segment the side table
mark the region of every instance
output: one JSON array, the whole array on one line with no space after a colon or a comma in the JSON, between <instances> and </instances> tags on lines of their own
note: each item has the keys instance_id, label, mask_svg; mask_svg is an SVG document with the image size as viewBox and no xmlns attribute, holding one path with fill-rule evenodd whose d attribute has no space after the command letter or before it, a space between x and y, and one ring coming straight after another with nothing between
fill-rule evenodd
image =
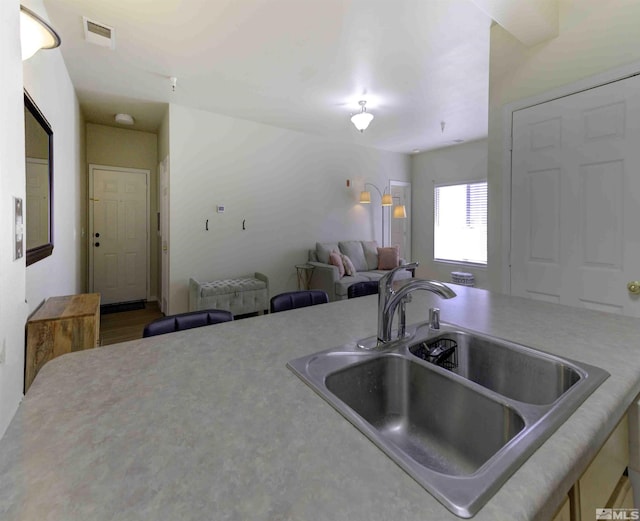
<instances>
[{"instance_id":1,"label":"side table","mask_svg":"<svg viewBox=\"0 0 640 521\"><path fill-rule=\"evenodd\" d=\"M314 269L313 265L304 263L306 264L299 264L295 265L297 273L297 284L299 290L306 290L310 289L309 284L310 286L311 277Z\"/></svg>"},{"instance_id":2,"label":"side table","mask_svg":"<svg viewBox=\"0 0 640 521\"><path fill-rule=\"evenodd\" d=\"M100 294L92 293L53 297L48 298L27 321L24 392L26 393L36 375L45 363L54 358L67 353L93 348L99 346L100 314Z\"/></svg>"}]
</instances>

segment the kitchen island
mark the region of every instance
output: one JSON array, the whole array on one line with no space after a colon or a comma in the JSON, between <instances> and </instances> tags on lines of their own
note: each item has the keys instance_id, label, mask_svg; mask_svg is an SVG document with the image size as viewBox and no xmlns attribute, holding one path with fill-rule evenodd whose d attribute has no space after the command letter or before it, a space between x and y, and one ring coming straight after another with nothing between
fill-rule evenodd
<instances>
[{"instance_id":1,"label":"kitchen island","mask_svg":"<svg viewBox=\"0 0 640 521\"><path fill-rule=\"evenodd\" d=\"M459 520L286 367L288 360L376 334L377 300L376 295L231 322L65 355L46 364L27 393L0 444L0 517L3 521L204 520L315 520L325 521ZM446 301L426 292L416 292L407 309L407 323L425 322L429 306L440 306L443 321L600 367L612 374L516 472L474 517L477 521L550 519L640 391L640 348L637 341L640 320L539 302L452 285L459 297Z\"/></svg>"}]
</instances>

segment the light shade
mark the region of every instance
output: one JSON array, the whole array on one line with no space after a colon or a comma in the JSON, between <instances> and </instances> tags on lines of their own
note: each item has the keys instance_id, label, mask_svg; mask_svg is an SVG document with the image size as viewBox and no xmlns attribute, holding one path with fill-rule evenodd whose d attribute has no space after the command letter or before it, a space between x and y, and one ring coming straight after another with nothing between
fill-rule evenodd
<instances>
[{"instance_id":1,"label":"light shade","mask_svg":"<svg viewBox=\"0 0 640 521\"><path fill-rule=\"evenodd\" d=\"M374 118L374 116L366 111L366 100L362 100L358 102L361 107L361 112L356 114L351 117L352 122L358 131L362 132L368 127L370 123Z\"/></svg>"},{"instance_id":2,"label":"light shade","mask_svg":"<svg viewBox=\"0 0 640 521\"><path fill-rule=\"evenodd\" d=\"M361 112L352 116L351 119L352 122L358 131L363 132L367 128L374 117L371 113L365 112Z\"/></svg>"},{"instance_id":3,"label":"light shade","mask_svg":"<svg viewBox=\"0 0 640 521\"><path fill-rule=\"evenodd\" d=\"M391 194L385 194L382 196L381 205L384 206L392 206L393 204L393 200Z\"/></svg>"},{"instance_id":4,"label":"light shade","mask_svg":"<svg viewBox=\"0 0 640 521\"><path fill-rule=\"evenodd\" d=\"M359 202L363 204L367 204L371 203L371 193L368 191L362 191L360 195L360 200Z\"/></svg>"},{"instance_id":5,"label":"light shade","mask_svg":"<svg viewBox=\"0 0 640 521\"><path fill-rule=\"evenodd\" d=\"M123 113L119 113L115 115L115 121L120 124L127 125L133 125L135 121L133 117L129 114Z\"/></svg>"},{"instance_id":6,"label":"light shade","mask_svg":"<svg viewBox=\"0 0 640 521\"><path fill-rule=\"evenodd\" d=\"M393 208L393 218L400 219L408 218L407 217L406 209L405 205L398 205Z\"/></svg>"},{"instance_id":7,"label":"light shade","mask_svg":"<svg viewBox=\"0 0 640 521\"><path fill-rule=\"evenodd\" d=\"M50 49L58 47L61 41L55 30L48 25L45 21L32 11L23 6L20 6L20 27L22 60L24 61L31 57L40 49Z\"/></svg>"}]
</instances>

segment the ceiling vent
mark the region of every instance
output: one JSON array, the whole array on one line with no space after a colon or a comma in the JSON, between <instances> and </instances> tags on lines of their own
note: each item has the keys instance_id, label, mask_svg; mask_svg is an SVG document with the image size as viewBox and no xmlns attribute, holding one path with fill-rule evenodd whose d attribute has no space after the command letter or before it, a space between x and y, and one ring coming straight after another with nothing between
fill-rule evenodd
<instances>
[{"instance_id":1,"label":"ceiling vent","mask_svg":"<svg viewBox=\"0 0 640 521\"><path fill-rule=\"evenodd\" d=\"M115 49L115 32L113 28L104 24L93 21L84 16L83 18L84 33L86 41L100 46L107 47L111 49Z\"/></svg>"}]
</instances>

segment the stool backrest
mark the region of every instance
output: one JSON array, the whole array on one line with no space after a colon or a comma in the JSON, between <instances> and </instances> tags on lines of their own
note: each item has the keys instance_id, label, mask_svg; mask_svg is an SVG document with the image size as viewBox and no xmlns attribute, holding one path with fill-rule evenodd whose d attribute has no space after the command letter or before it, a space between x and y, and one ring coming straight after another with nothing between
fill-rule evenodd
<instances>
[{"instance_id":1,"label":"stool backrest","mask_svg":"<svg viewBox=\"0 0 640 521\"><path fill-rule=\"evenodd\" d=\"M363 296L370 295L378 293L378 281L365 281L363 282L357 282L353 284L348 287L347 292L348 298L362 297Z\"/></svg>"},{"instance_id":2,"label":"stool backrest","mask_svg":"<svg viewBox=\"0 0 640 521\"><path fill-rule=\"evenodd\" d=\"M300 291L295 291L282 293L271 298L270 305L270 309L271 313L289 310L304 307L327 303L329 302L328 294L322 290L302 290Z\"/></svg>"},{"instance_id":3,"label":"stool backrest","mask_svg":"<svg viewBox=\"0 0 640 521\"><path fill-rule=\"evenodd\" d=\"M194 328L200 327L233 320L233 315L230 311L213 309L202 310L167 316L158 319L146 325L143 331L143 338Z\"/></svg>"}]
</instances>

